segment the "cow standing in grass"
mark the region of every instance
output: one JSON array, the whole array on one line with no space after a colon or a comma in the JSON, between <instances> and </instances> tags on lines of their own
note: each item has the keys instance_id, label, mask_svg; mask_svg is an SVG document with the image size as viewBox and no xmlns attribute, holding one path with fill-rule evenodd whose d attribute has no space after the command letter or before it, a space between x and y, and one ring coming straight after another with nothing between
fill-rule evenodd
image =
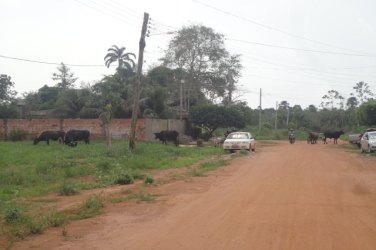
<instances>
[{"instance_id":1,"label":"cow standing in grass","mask_svg":"<svg viewBox=\"0 0 376 250\"><path fill-rule=\"evenodd\" d=\"M323 137L324 144L328 144L327 143L326 139L329 138L331 139L332 137L334 140L334 144L337 144L337 141L339 137L343 134L344 134L344 131L340 130L341 131L325 131L324 134L324 139Z\"/></svg>"},{"instance_id":2,"label":"cow standing in grass","mask_svg":"<svg viewBox=\"0 0 376 250\"><path fill-rule=\"evenodd\" d=\"M38 137L34 139L33 144L35 145L41 141L46 141L47 145L49 145L49 140L54 140L54 141L58 140L60 144L61 143L63 142L65 136L65 132L63 131L43 131Z\"/></svg>"},{"instance_id":3,"label":"cow standing in grass","mask_svg":"<svg viewBox=\"0 0 376 250\"><path fill-rule=\"evenodd\" d=\"M155 137L155 139L159 139L163 144L167 144L167 141L173 141L177 147L179 143L178 139L179 135L179 133L177 131L173 130L164 130L158 133L154 133Z\"/></svg>"},{"instance_id":4,"label":"cow standing in grass","mask_svg":"<svg viewBox=\"0 0 376 250\"><path fill-rule=\"evenodd\" d=\"M86 130L80 130L70 129L66 134L64 139L64 143L69 146L73 147L77 146L77 141L85 141L85 144L89 144L90 140L90 131Z\"/></svg>"}]
</instances>

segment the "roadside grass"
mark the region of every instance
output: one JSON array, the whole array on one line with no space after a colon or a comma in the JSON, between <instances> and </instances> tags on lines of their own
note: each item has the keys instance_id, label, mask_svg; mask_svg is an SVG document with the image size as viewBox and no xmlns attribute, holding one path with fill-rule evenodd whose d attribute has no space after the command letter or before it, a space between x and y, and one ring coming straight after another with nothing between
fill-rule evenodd
<instances>
[{"instance_id":1,"label":"roadside grass","mask_svg":"<svg viewBox=\"0 0 376 250\"><path fill-rule=\"evenodd\" d=\"M164 145L157 143L139 142L133 152L128 151L128 141L113 141L112 147L108 150L104 141L94 140L88 146L81 143L74 148L52 142L49 146L43 143L33 146L31 142L0 142L0 236L5 234L14 237L21 238L29 234L41 233L47 227L59 226L70 220L88 218L101 212L105 202L97 197L86 201L82 206L71 211L50 211L43 205L56 202L55 198L43 198L45 194L53 193L61 195L74 195L83 190L109 186L115 184L127 184L137 180L143 180L145 186L159 182L148 174L148 170L176 168L189 166L208 157L218 157L224 153L221 148L211 147L176 147L172 145ZM142 201L150 201L156 198L150 194L131 195L127 198Z\"/></svg>"},{"instance_id":2,"label":"roadside grass","mask_svg":"<svg viewBox=\"0 0 376 250\"><path fill-rule=\"evenodd\" d=\"M142 191L137 193L132 193L125 196L115 197L113 197L110 199L111 203L118 203L127 201L134 200L138 202L151 202L156 200L156 199L159 195L151 193L145 193Z\"/></svg>"},{"instance_id":3,"label":"roadside grass","mask_svg":"<svg viewBox=\"0 0 376 250\"><path fill-rule=\"evenodd\" d=\"M211 171L220 167L228 164L228 160L218 159L213 160L207 161L201 164L200 165L199 167L195 167L189 170L187 174L189 176L206 176L207 171Z\"/></svg>"},{"instance_id":4,"label":"roadside grass","mask_svg":"<svg viewBox=\"0 0 376 250\"><path fill-rule=\"evenodd\" d=\"M361 154L360 149L357 145L353 144L337 144L336 146L339 148L343 149L347 152L357 153L363 155L369 155L375 157L376 157L376 152L368 153L362 153Z\"/></svg>"}]
</instances>

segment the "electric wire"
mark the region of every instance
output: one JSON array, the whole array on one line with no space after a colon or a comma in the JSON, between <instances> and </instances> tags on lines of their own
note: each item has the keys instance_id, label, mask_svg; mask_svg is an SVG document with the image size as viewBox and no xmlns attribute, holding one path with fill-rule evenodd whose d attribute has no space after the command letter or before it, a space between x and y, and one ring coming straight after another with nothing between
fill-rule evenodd
<instances>
[{"instance_id":1,"label":"electric wire","mask_svg":"<svg viewBox=\"0 0 376 250\"><path fill-rule=\"evenodd\" d=\"M236 18L253 24L266 29L274 31L296 38L323 45L330 47L339 49L344 50L349 50L344 48L343 48L324 42L305 37L288 32L285 31L278 28L263 24L259 22L250 19L230 12L216 7L199 1L197 0L191 0L195 3L214 10L221 13L231 16Z\"/></svg>"},{"instance_id":2,"label":"electric wire","mask_svg":"<svg viewBox=\"0 0 376 250\"><path fill-rule=\"evenodd\" d=\"M0 55L1 58L10 59L20 61L36 63L42 64L53 65L61 65L61 63L51 62L37 60L21 58L14 57L2 55ZM104 63L103 65L83 64L74 64L64 63L64 65L74 67L105 67Z\"/></svg>"}]
</instances>

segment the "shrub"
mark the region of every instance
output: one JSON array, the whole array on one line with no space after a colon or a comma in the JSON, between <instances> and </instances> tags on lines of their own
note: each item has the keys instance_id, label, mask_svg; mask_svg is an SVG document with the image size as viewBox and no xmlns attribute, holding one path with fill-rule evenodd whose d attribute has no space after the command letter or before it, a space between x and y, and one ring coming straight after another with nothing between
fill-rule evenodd
<instances>
[{"instance_id":1,"label":"shrub","mask_svg":"<svg viewBox=\"0 0 376 250\"><path fill-rule=\"evenodd\" d=\"M48 222L46 218L47 217L41 216L43 217L32 218L34 217L29 217L26 223L26 225L29 230L31 234L41 234L46 227L48 226Z\"/></svg>"},{"instance_id":2,"label":"shrub","mask_svg":"<svg viewBox=\"0 0 376 250\"><path fill-rule=\"evenodd\" d=\"M9 136L11 141L20 141L25 140L28 133L29 132L22 130L16 129L11 131L10 130Z\"/></svg>"},{"instance_id":3,"label":"shrub","mask_svg":"<svg viewBox=\"0 0 376 250\"><path fill-rule=\"evenodd\" d=\"M122 172L123 173L121 173L117 176L115 178L114 183L117 184L123 185L132 184L134 181L134 179L132 175L131 174Z\"/></svg>"},{"instance_id":4,"label":"shrub","mask_svg":"<svg viewBox=\"0 0 376 250\"><path fill-rule=\"evenodd\" d=\"M71 195L77 194L78 192L75 188L73 184L64 183L61 187L60 185L59 191L60 195L70 196Z\"/></svg>"},{"instance_id":5,"label":"shrub","mask_svg":"<svg viewBox=\"0 0 376 250\"><path fill-rule=\"evenodd\" d=\"M144 184L150 184L154 183L154 178L153 177L148 175L148 177L147 175L144 181Z\"/></svg>"},{"instance_id":6,"label":"shrub","mask_svg":"<svg viewBox=\"0 0 376 250\"><path fill-rule=\"evenodd\" d=\"M67 218L66 217L62 212L54 211L49 215L48 220L50 225L54 227L57 227L62 225L66 222Z\"/></svg>"},{"instance_id":7,"label":"shrub","mask_svg":"<svg viewBox=\"0 0 376 250\"><path fill-rule=\"evenodd\" d=\"M21 220L22 216L23 216L22 213L21 209L19 207L15 205L10 205L12 206L7 207L4 212L4 219L6 223L13 223Z\"/></svg>"}]
</instances>

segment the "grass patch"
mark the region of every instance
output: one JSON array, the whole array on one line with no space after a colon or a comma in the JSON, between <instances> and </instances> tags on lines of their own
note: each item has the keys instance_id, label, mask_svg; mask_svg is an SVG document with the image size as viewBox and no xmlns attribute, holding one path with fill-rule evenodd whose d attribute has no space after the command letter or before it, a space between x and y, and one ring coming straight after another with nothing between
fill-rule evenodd
<instances>
[{"instance_id":1,"label":"grass patch","mask_svg":"<svg viewBox=\"0 0 376 250\"><path fill-rule=\"evenodd\" d=\"M68 217L73 220L77 220L89 218L93 217L101 213L103 208L104 208L104 201L103 197L96 195L97 196L93 196L86 199L77 210L73 212L71 216Z\"/></svg>"},{"instance_id":2,"label":"grass patch","mask_svg":"<svg viewBox=\"0 0 376 250\"><path fill-rule=\"evenodd\" d=\"M188 171L188 175L191 176L198 176L196 177L206 176L206 174L209 170L210 171L217 169L219 167L224 166L228 164L228 162L227 160L219 159L217 160L213 160L202 163L198 168L192 168L192 169Z\"/></svg>"},{"instance_id":3,"label":"grass patch","mask_svg":"<svg viewBox=\"0 0 376 250\"><path fill-rule=\"evenodd\" d=\"M157 195L151 193L147 193L141 192L140 193L134 194L129 195L128 198L130 200L134 200L142 202L150 202L155 200L157 196Z\"/></svg>"},{"instance_id":4,"label":"grass patch","mask_svg":"<svg viewBox=\"0 0 376 250\"><path fill-rule=\"evenodd\" d=\"M73 184L69 183L65 183L61 186L60 186L59 190L59 194L61 195L68 196L77 194L78 192L74 186Z\"/></svg>"},{"instance_id":5,"label":"grass patch","mask_svg":"<svg viewBox=\"0 0 376 250\"><path fill-rule=\"evenodd\" d=\"M134 152L128 151L128 141L113 141L112 147L108 149L104 141L94 140L88 145L81 144L73 148L57 143L51 142L49 146L44 143L33 145L31 141L20 141L10 142L0 141L0 221L0 236L6 234L18 237L23 237L28 234L35 233L41 233L47 227L64 225L68 220L88 218L101 213L104 203L101 198L95 197L85 201L80 207L66 212L48 211L43 204L56 202L56 199L49 200L41 197L49 193L58 193L62 195L73 195L82 190L108 186L117 183L122 184L131 183L131 180L141 180L146 184L156 183L153 177L146 174L147 170L176 168L189 166L210 156L219 156L225 153L221 148L207 147L176 147L172 145L164 145L160 143L138 143ZM151 201L155 199L155 195L142 193L140 194L126 194L127 198L142 201ZM39 214L42 210L44 214Z\"/></svg>"},{"instance_id":6,"label":"grass patch","mask_svg":"<svg viewBox=\"0 0 376 250\"><path fill-rule=\"evenodd\" d=\"M132 200L135 200L139 202L150 202L155 201L158 195L150 193L138 192L140 193L125 195L127 196L118 197L114 197L109 200L113 203L119 203Z\"/></svg>"}]
</instances>

